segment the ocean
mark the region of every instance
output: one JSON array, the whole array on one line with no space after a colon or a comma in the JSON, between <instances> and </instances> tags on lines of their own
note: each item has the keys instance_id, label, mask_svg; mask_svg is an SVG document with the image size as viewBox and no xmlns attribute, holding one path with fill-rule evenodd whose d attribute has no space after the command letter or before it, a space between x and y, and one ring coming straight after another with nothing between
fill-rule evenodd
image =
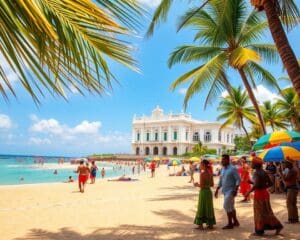
<instances>
[{"instance_id":1,"label":"ocean","mask_svg":"<svg viewBox=\"0 0 300 240\"><path fill-rule=\"evenodd\" d=\"M77 168L78 165L69 163L72 158L60 157L32 156L3 155L0 155L0 185L17 185L24 184L47 183L51 183L67 181L68 177L71 176L76 180L77 178L77 173L74 172ZM105 168L105 178L113 178L124 174L129 175L131 174L131 167L125 167L123 165L121 169L114 164L96 162L99 170L97 173L97 177L96 181L99 180L101 168ZM58 161L62 158L64 159L64 163L59 165ZM53 174L56 169L57 174Z\"/></svg>"}]
</instances>

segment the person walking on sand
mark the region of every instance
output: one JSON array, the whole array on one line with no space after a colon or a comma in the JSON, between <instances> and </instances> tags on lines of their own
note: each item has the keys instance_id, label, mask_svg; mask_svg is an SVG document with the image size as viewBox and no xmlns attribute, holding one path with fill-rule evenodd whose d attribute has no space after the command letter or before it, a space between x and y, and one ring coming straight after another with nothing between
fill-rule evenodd
<instances>
[{"instance_id":1,"label":"person walking on sand","mask_svg":"<svg viewBox=\"0 0 300 240\"><path fill-rule=\"evenodd\" d=\"M237 194L239 185L240 183L240 177L236 167L230 164L230 158L228 154L223 154L222 157L222 166L219 183L217 188L215 192L215 196L217 199L219 189L222 188L222 191L224 195L224 202L223 206L227 214L228 222L229 223L222 228L223 229L234 229L232 228L237 227L240 225L236 215L236 210L234 206L235 198Z\"/></svg>"},{"instance_id":2,"label":"person walking on sand","mask_svg":"<svg viewBox=\"0 0 300 240\"><path fill-rule=\"evenodd\" d=\"M88 166L84 165L84 161L82 160L81 159L80 164L77 169L76 173L78 173L78 178L79 190L82 194L84 192L86 183L88 179L90 172L90 170Z\"/></svg>"},{"instance_id":3,"label":"person walking on sand","mask_svg":"<svg viewBox=\"0 0 300 240\"><path fill-rule=\"evenodd\" d=\"M253 203L254 215L255 233L252 235L259 235L259 236L263 235L265 230L276 230L275 234L278 235L283 228L282 224L279 221L274 215L271 207L270 200L270 195L268 189L274 184L268 175L262 168L263 163L261 158L255 157L254 156L251 166L255 171L253 175L252 188L245 194L246 198L254 190L254 201Z\"/></svg>"},{"instance_id":4,"label":"person walking on sand","mask_svg":"<svg viewBox=\"0 0 300 240\"><path fill-rule=\"evenodd\" d=\"M239 168L239 172L241 180L240 187L240 192L244 197L244 199L240 201L242 202L246 202L250 201L250 197L249 195L246 199L245 194L251 189L251 185L249 184L250 176L250 170L248 165L246 162L246 157L243 156L240 161L241 163L241 167Z\"/></svg>"},{"instance_id":5,"label":"person walking on sand","mask_svg":"<svg viewBox=\"0 0 300 240\"><path fill-rule=\"evenodd\" d=\"M155 170L156 166L155 161L152 161L150 165L151 174L151 178L155 177Z\"/></svg>"},{"instance_id":6,"label":"person walking on sand","mask_svg":"<svg viewBox=\"0 0 300 240\"><path fill-rule=\"evenodd\" d=\"M217 224L216 223L214 212L213 203L213 197L212 192L210 188L214 186L213 179L213 175L208 171L209 165L209 161L205 159L203 159L200 166L201 170L200 177L200 183L197 182L193 184L196 187L200 187L197 212L194 220L194 224L198 225L197 229L203 230L203 224L206 223L208 229L213 229L213 225Z\"/></svg>"},{"instance_id":7,"label":"person walking on sand","mask_svg":"<svg viewBox=\"0 0 300 240\"><path fill-rule=\"evenodd\" d=\"M91 184L94 184L95 182L96 177L98 169L97 164L96 166L95 161L92 161L92 164L90 170L90 176Z\"/></svg>"},{"instance_id":8,"label":"person walking on sand","mask_svg":"<svg viewBox=\"0 0 300 240\"><path fill-rule=\"evenodd\" d=\"M187 183L194 183L194 175L195 167L192 161L190 161L189 165L190 177L190 181Z\"/></svg>"},{"instance_id":9,"label":"person walking on sand","mask_svg":"<svg viewBox=\"0 0 300 240\"><path fill-rule=\"evenodd\" d=\"M286 204L288 212L288 222L286 223L298 223L299 221L298 211L297 204L298 187L297 184L297 170L293 167L293 163L288 160L290 159L287 159L284 163L285 168L286 168L284 172L282 177L287 191L286 202Z\"/></svg>"},{"instance_id":10,"label":"person walking on sand","mask_svg":"<svg viewBox=\"0 0 300 240\"><path fill-rule=\"evenodd\" d=\"M104 166L101 171L102 180L105 176L105 171Z\"/></svg>"}]
</instances>

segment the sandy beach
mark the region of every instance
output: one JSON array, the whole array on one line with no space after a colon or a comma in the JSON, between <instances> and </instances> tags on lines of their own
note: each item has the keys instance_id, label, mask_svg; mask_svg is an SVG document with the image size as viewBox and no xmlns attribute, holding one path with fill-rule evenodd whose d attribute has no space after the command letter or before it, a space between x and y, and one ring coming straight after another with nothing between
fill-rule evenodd
<instances>
[{"instance_id":1,"label":"sandy beach","mask_svg":"<svg viewBox=\"0 0 300 240\"><path fill-rule=\"evenodd\" d=\"M1 235L0 239L7 240L97 240L124 239L128 240L173 239L179 240L184 239L190 240L195 239L272 239L300 239L300 224L293 225L284 224L283 236L274 236L274 231L267 232L267 236L261 237L250 236L254 229L252 203L238 203L243 198L237 197L236 206L241 226L232 230L224 230L220 229L226 224L226 217L222 207L223 199L222 194L218 199L214 199L214 207L217 220L217 224L214 230L206 231L195 230L193 223L196 210L199 190L188 183L190 177L169 177L165 166L161 166L158 170L155 178L150 178L149 172L140 176L135 176L140 181L126 182L113 182L97 179L96 184L92 185L88 184L85 193L79 193L77 183L68 183L46 184L15 186L0 186L0 223ZM282 222L287 221L287 213L285 205L285 195L271 195L273 211Z\"/></svg>"}]
</instances>

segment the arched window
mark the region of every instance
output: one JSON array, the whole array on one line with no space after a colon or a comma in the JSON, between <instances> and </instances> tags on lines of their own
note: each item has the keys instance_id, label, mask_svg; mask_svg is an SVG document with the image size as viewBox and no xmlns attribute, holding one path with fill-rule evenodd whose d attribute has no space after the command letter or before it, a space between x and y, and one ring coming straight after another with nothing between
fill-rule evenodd
<instances>
[{"instance_id":1,"label":"arched window","mask_svg":"<svg viewBox=\"0 0 300 240\"><path fill-rule=\"evenodd\" d=\"M154 136L155 141L158 141L158 131L155 131Z\"/></svg>"},{"instance_id":2,"label":"arched window","mask_svg":"<svg viewBox=\"0 0 300 240\"><path fill-rule=\"evenodd\" d=\"M167 154L167 147L163 147L163 155L166 156Z\"/></svg>"},{"instance_id":3,"label":"arched window","mask_svg":"<svg viewBox=\"0 0 300 240\"><path fill-rule=\"evenodd\" d=\"M140 153L140 148L138 146L136 149L136 155L139 155Z\"/></svg>"},{"instance_id":4,"label":"arched window","mask_svg":"<svg viewBox=\"0 0 300 240\"><path fill-rule=\"evenodd\" d=\"M164 132L164 141L167 141L168 139L168 133L166 132Z\"/></svg>"},{"instance_id":5,"label":"arched window","mask_svg":"<svg viewBox=\"0 0 300 240\"><path fill-rule=\"evenodd\" d=\"M140 141L140 132L137 132L136 140L139 141Z\"/></svg>"},{"instance_id":6,"label":"arched window","mask_svg":"<svg viewBox=\"0 0 300 240\"><path fill-rule=\"evenodd\" d=\"M227 134L227 143L229 143L229 134Z\"/></svg>"},{"instance_id":7,"label":"arched window","mask_svg":"<svg viewBox=\"0 0 300 240\"><path fill-rule=\"evenodd\" d=\"M185 152L186 153L188 153L188 147L186 147Z\"/></svg>"},{"instance_id":8,"label":"arched window","mask_svg":"<svg viewBox=\"0 0 300 240\"><path fill-rule=\"evenodd\" d=\"M198 142L199 140L199 133L197 132L196 131L193 135L193 141Z\"/></svg>"},{"instance_id":9,"label":"arched window","mask_svg":"<svg viewBox=\"0 0 300 240\"><path fill-rule=\"evenodd\" d=\"M221 142L222 140L222 134L220 130L218 133L218 141Z\"/></svg>"},{"instance_id":10,"label":"arched window","mask_svg":"<svg viewBox=\"0 0 300 240\"><path fill-rule=\"evenodd\" d=\"M158 147L154 147L153 152L154 155L158 155Z\"/></svg>"},{"instance_id":11,"label":"arched window","mask_svg":"<svg viewBox=\"0 0 300 240\"><path fill-rule=\"evenodd\" d=\"M211 135L210 131L206 131L204 135L204 142L211 142Z\"/></svg>"},{"instance_id":12,"label":"arched window","mask_svg":"<svg viewBox=\"0 0 300 240\"><path fill-rule=\"evenodd\" d=\"M174 147L173 150L173 155L177 155L177 147Z\"/></svg>"},{"instance_id":13,"label":"arched window","mask_svg":"<svg viewBox=\"0 0 300 240\"><path fill-rule=\"evenodd\" d=\"M150 154L150 150L149 147L146 147L145 150L145 154L148 155Z\"/></svg>"}]
</instances>

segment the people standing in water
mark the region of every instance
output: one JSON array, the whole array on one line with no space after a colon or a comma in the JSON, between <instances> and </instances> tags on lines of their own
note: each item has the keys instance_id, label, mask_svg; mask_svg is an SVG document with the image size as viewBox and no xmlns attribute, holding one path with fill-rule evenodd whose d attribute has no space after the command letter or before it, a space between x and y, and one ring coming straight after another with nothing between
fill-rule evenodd
<instances>
[{"instance_id":1,"label":"people standing in water","mask_svg":"<svg viewBox=\"0 0 300 240\"><path fill-rule=\"evenodd\" d=\"M246 202L250 201L250 194L246 199L245 194L251 189L251 185L249 184L250 176L250 170L248 165L246 162L246 157L243 156L240 161L241 165L239 169L240 178L241 178L240 188L240 192L244 197L244 199L240 201L242 202Z\"/></svg>"},{"instance_id":2,"label":"people standing in water","mask_svg":"<svg viewBox=\"0 0 300 240\"><path fill-rule=\"evenodd\" d=\"M207 228L209 229L213 229L213 225L217 224L216 223L214 212L213 203L213 197L212 192L210 188L214 186L213 179L213 175L208 171L209 165L209 161L204 159L201 163L200 167L202 171L201 170L200 177L200 182L198 183L199 182L194 183L194 186L199 187L200 187L197 212L194 220L194 224L198 225L197 229L203 230L203 223L207 224Z\"/></svg>"},{"instance_id":3,"label":"people standing in water","mask_svg":"<svg viewBox=\"0 0 300 240\"><path fill-rule=\"evenodd\" d=\"M104 166L101 171L102 180L105 176L105 171Z\"/></svg>"},{"instance_id":4,"label":"people standing in water","mask_svg":"<svg viewBox=\"0 0 300 240\"><path fill-rule=\"evenodd\" d=\"M286 200L286 204L288 212L288 222L286 223L298 223L299 221L298 211L297 204L298 187L297 184L297 170L293 167L293 163L288 160L290 159L288 159L284 162L285 170L282 177L284 182L287 193Z\"/></svg>"},{"instance_id":5,"label":"people standing in water","mask_svg":"<svg viewBox=\"0 0 300 240\"><path fill-rule=\"evenodd\" d=\"M274 184L268 175L262 168L262 163L263 165L262 159L258 158L259 157L254 157L252 161L251 167L255 170L253 174L252 188L247 192L246 197L252 192L254 191L254 203L253 201L254 217L255 231L254 235L263 235L265 230L276 230L275 234L278 235L283 228L282 224L279 221L274 215L271 207L270 200L270 195L268 189Z\"/></svg>"},{"instance_id":6,"label":"people standing in water","mask_svg":"<svg viewBox=\"0 0 300 240\"><path fill-rule=\"evenodd\" d=\"M78 173L78 182L79 190L82 194L84 192L86 183L88 179L90 172L90 170L88 166L84 165L84 161L82 160L81 159L80 164L77 169L76 173Z\"/></svg>"},{"instance_id":7,"label":"people standing in water","mask_svg":"<svg viewBox=\"0 0 300 240\"><path fill-rule=\"evenodd\" d=\"M234 229L232 228L237 227L240 225L238 219L237 221L236 210L234 204L240 182L240 177L236 167L230 164L230 158L228 154L223 154L222 157L222 166L219 183L217 188L215 192L215 196L217 199L219 189L222 188L222 191L224 195L224 202L223 206L227 214L228 222L229 223L222 228L223 229Z\"/></svg>"},{"instance_id":8,"label":"people standing in water","mask_svg":"<svg viewBox=\"0 0 300 240\"><path fill-rule=\"evenodd\" d=\"M96 177L98 169L97 164L96 166L95 161L92 161L92 164L90 170L90 174L91 184L94 184L95 182Z\"/></svg>"}]
</instances>

